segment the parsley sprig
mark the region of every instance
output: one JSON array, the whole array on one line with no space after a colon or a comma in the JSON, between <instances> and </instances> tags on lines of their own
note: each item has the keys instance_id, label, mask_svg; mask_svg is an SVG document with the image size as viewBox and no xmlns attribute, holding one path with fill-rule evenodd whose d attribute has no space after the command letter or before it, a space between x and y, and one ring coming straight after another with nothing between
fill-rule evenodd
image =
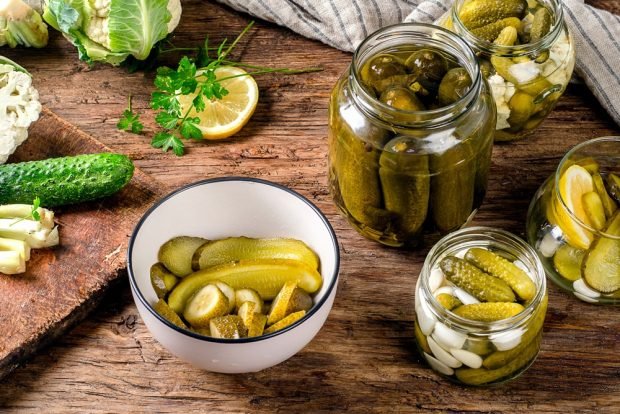
<instances>
[{"instance_id":1,"label":"parsley sprig","mask_svg":"<svg viewBox=\"0 0 620 414\"><path fill-rule=\"evenodd\" d=\"M232 51L253 26L255 22L250 22L234 40L231 44L225 39L216 47L210 47L208 37L202 46L197 48L178 48L168 41L169 49L160 48L159 54L178 52L196 52L194 59L183 55L176 70L165 66L159 67L154 82L155 89L151 98L151 108L159 111L154 119L162 129L153 136L151 145L156 148L160 148L165 152L171 150L178 156L183 155L185 150L183 139L202 139L202 133L199 127L200 119L192 114L205 111L207 101L220 100L228 94L228 90L221 83L240 76L253 76L270 73L296 74L320 71L323 68L311 68L299 69L263 67L234 61L228 58ZM247 73L225 77L218 79L215 72L221 65L241 67L247 69ZM194 96L190 105L183 108L178 97L190 95ZM136 120L130 106L123 119Z\"/></svg>"},{"instance_id":2,"label":"parsley sprig","mask_svg":"<svg viewBox=\"0 0 620 414\"><path fill-rule=\"evenodd\" d=\"M117 129L131 132L135 134L139 134L143 131L144 126L139 119L140 115L133 112L132 108L131 93L128 98L128 107L123 113L117 124Z\"/></svg>"}]
</instances>

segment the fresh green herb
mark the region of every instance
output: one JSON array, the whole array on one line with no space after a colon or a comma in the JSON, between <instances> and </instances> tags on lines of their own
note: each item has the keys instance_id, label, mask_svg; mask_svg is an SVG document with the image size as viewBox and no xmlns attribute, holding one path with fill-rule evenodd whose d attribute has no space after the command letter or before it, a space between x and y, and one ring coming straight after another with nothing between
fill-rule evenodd
<instances>
[{"instance_id":1,"label":"fresh green herb","mask_svg":"<svg viewBox=\"0 0 620 414\"><path fill-rule=\"evenodd\" d=\"M36 221L40 221L41 219L40 213L38 211L41 201L40 199L37 195L33 201L31 213L31 217Z\"/></svg>"},{"instance_id":2,"label":"fresh green herb","mask_svg":"<svg viewBox=\"0 0 620 414\"><path fill-rule=\"evenodd\" d=\"M33 201L31 208L31 210L29 214L21 218L17 219L8 226L12 226L25 220L29 220L31 219L35 221L41 221L41 217L39 212L38 211L38 210L40 206L40 199L37 195Z\"/></svg>"},{"instance_id":3,"label":"fresh green herb","mask_svg":"<svg viewBox=\"0 0 620 414\"><path fill-rule=\"evenodd\" d=\"M132 108L131 95L129 95L128 100L128 105L127 109L123 112L122 116L116 125L119 130L129 131L135 134L140 134L145 126L139 120L140 115L133 112Z\"/></svg>"},{"instance_id":4,"label":"fresh green herb","mask_svg":"<svg viewBox=\"0 0 620 414\"><path fill-rule=\"evenodd\" d=\"M248 76L272 73L297 74L321 71L322 68L291 69L287 68L271 68L245 64L227 59L229 55L243 37L252 27L255 22L250 22L234 40L230 45L226 39L216 47L210 47L208 37L201 47L191 48L178 48L168 41L165 42L170 48L166 49L163 44L158 51L159 55L167 53L180 52L186 53L191 52L195 53L195 57L183 56L180 60L176 70L165 66L159 67L154 82L155 90L152 94L151 108L159 111L154 120L163 129L154 136L151 145L156 148L160 148L165 152L171 149L178 156L184 155L184 144L182 139L202 139L202 134L198 126L200 122L200 118L189 116L194 112L201 112L205 110L206 102L221 99L229 93L220 82L240 76ZM249 69L248 73L217 79L215 72L218 68L225 65ZM182 109L179 96L195 95L189 107Z\"/></svg>"}]
</instances>

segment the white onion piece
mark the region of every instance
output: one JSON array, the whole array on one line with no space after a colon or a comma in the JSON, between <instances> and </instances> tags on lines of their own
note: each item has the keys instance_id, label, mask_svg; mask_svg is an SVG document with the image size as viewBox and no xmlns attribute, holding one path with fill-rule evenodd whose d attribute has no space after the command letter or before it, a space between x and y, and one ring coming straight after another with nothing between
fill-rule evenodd
<instances>
[{"instance_id":1,"label":"white onion piece","mask_svg":"<svg viewBox=\"0 0 620 414\"><path fill-rule=\"evenodd\" d=\"M475 304L480 303L480 301L476 298L467 292L460 288L455 288L454 293L457 297L464 305Z\"/></svg>"},{"instance_id":2,"label":"white onion piece","mask_svg":"<svg viewBox=\"0 0 620 414\"><path fill-rule=\"evenodd\" d=\"M476 369L482 366L483 359L478 355L472 352L460 349L452 349L450 352L454 357L468 367Z\"/></svg>"},{"instance_id":3,"label":"white onion piece","mask_svg":"<svg viewBox=\"0 0 620 414\"><path fill-rule=\"evenodd\" d=\"M520 344L522 337L523 333L523 329L515 329L503 333L491 336L490 338L492 342L499 351L506 351L514 348Z\"/></svg>"},{"instance_id":4,"label":"white onion piece","mask_svg":"<svg viewBox=\"0 0 620 414\"><path fill-rule=\"evenodd\" d=\"M444 324L440 322L436 322L433 334L433 338L443 347L447 349L456 348L461 348L467 339L466 335L455 331Z\"/></svg>"},{"instance_id":5,"label":"white onion piece","mask_svg":"<svg viewBox=\"0 0 620 414\"><path fill-rule=\"evenodd\" d=\"M454 370L432 356L426 353L424 353L424 355L427 361L433 369L445 375L452 375L454 374Z\"/></svg>"}]
</instances>

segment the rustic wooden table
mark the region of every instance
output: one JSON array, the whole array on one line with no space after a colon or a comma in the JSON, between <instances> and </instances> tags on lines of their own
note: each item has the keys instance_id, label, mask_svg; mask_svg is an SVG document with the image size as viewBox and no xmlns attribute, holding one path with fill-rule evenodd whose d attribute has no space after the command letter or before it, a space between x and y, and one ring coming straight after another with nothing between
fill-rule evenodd
<instances>
[{"instance_id":1,"label":"rustic wooden table","mask_svg":"<svg viewBox=\"0 0 620 414\"><path fill-rule=\"evenodd\" d=\"M91 69L78 61L75 50L54 33L46 50L2 51L32 71L44 105L116 150L130 155L137 165L172 188L200 179L229 175L244 175L265 178L288 186L307 196L328 216L340 240L342 257L339 289L332 312L321 332L303 351L279 366L251 375L222 375L200 371L176 359L152 339L139 317L131 298L127 281L112 289L97 310L78 326L3 380L0 389L0 410L19 412L366 412L435 410L439 411L618 412L620 405L620 321L617 308L583 304L551 284L549 308L540 355L535 364L519 379L507 385L483 389L464 388L445 381L431 371L416 352L413 340L413 287L428 248L413 253L384 248L359 236L337 212L328 193L327 178L326 114L329 92L352 56L301 37L285 29L261 22L235 54L246 62L284 66L322 65L323 73L297 76L264 76L257 79L262 95L253 120L232 140L218 143L192 142L182 159L149 147L154 124L149 121L145 137L118 132L115 125L131 92L136 110L146 110L152 83L152 74L128 74L122 69L99 65ZM518 143L495 145L488 194L474 223L498 227L523 235L527 206L536 189L554 169L563 154L574 145L589 138L620 133L584 85L571 85L556 109L532 137ZM215 40L236 35L250 18L213 2L185 1L183 19L174 40L181 45L196 45L208 34ZM591 3L620 14L620 1L600 0Z\"/></svg>"}]
</instances>

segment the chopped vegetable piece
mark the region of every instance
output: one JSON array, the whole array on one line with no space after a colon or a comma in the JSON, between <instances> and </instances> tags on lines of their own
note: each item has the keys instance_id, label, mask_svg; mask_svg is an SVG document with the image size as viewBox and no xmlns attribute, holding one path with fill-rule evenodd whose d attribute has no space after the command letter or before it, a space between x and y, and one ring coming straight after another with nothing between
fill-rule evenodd
<instances>
[{"instance_id":1,"label":"chopped vegetable piece","mask_svg":"<svg viewBox=\"0 0 620 414\"><path fill-rule=\"evenodd\" d=\"M3 238L0 238L0 251L14 251L19 253L21 258L26 261L30 260L30 252L31 248L26 242L19 240Z\"/></svg>"},{"instance_id":2,"label":"chopped vegetable piece","mask_svg":"<svg viewBox=\"0 0 620 414\"><path fill-rule=\"evenodd\" d=\"M302 310L291 314L282 319L264 330L264 334L269 334L280 330L296 322L305 316L306 311Z\"/></svg>"},{"instance_id":3,"label":"chopped vegetable piece","mask_svg":"<svg viewBox=\"0 0 620 414\"><path fill-rule=\"evenodd\" d=\"M3 273L9 275L24 273L26 269L25 263L24 259L18 251L0 251L0 273Z\"/></svg>"},{"instance_id":4,"label":"chopped vegetable piece","mask_svg":"<svg viewBox=\"0 0 620 414\"><path fill-rule=\"evenodd\" d=\"M183 329L187 329L187 327L176 312L173 311L164 300L160 298L153 308L160 315L173 324Z\"/></svg>"},{"instance_id":5,"label":"chopped vegetable piece","mask_svg":"<svg viewBox=\"0 0 620 414\"><path fill-rule=\"evenodd\" d=\"M248 332L240 317L236 315L225 315L227 316L222 316L211 319L209 326L211 336L215 338L230 339L239 339L247 336Z\"/></svg>"},{"instance_id":6,"label":"chopped vegetable piece","mask_svg":"<svg viewBox=\"0 0 620 414\"><path fill-rule=\"evenodd\" d=\"M304 291L297 286L297 282L293 281L287 281L284 285L273 301L268 316L268 325L271 325L281 320L290 314L303 310L306 311L312 307L312 298Z\"/></svg>"},{"instance_id":7,"label":"chopped vegetable piece","mask_svg":"<svg viewBox=\"0 0 620 414\"><path fill-rule=\"evenodd\" d=\"M150 275L151 283L156 293L159 298L164 298L172 289L178 282L178 278L166 269L164 265L160 263L153 264L150 269Z\"/></svg>"},{"instance_id":8,"label":"chopped vegetable piece","mask_svg":"<svg viewBox=\"0 0 620 414\"><path fill-rule=\"evenodd\" d=\"M248 302L252 302L257 305L256 312L263 313L264 303L260 295L256 291L252 289L245 288L243 289L237 289L235 292L235 304L237 308L237 312L244 303Z\"/></svg>"},{"instance_id":9,"label":"chopped vegetable piece","mask_svg":"<svg viewBox=\"0 0 620 414\"><path fill-rule=\"evenodd\" d=\"M585 280L589 286L602 293L611 293L620 289L620 212L616 212L613 217L609 220L609 224L605 231L609 235L616 238L606 237L600 237L594 242L592 247L586 256L583 264L582 273Z\"/></svg>"},{"instance_id":10,"label":"chopped vegetable piece","mask_svg":"<svg viewBox=\"0 0 620 414\"><path fill-rule=\"evenodd\" d=\"M586 253L586 250L577 249L567 244L565 244L558 248L553 257L553 263L556 270L562 276L568 280L573 281L580 279L582 277L581 273L582 263Z\"/></svg>"},{"instance_id":11,"label":"chopped vegetable piece","mask_svg":"<svg viewBox=\"0 0 620 414\"><path fill-rule=\"evenodd\" d=\"M250 288L256 290L264 300L270 300L275 297L285 282L290 281L297 281L300 287L310 293L316 292L322 284L322 277L317 271L304 266L300 266L299 262L284 260L261 260L259 261L243 261L198 271L184 278L171 293L169 297L169 304L176 311L181 311L186 301L196 290L209 283L219 280L229 285L235 289Z\"/></svg>"},{"instance_id":12,"label":"chopped vegetable piece","mask_svg":"<svg viewBox=\"0 0 620 414\"><path fill-rule=\"evenodd\" d=\"M208 241L198 248L195 253L192 260L194 270L199 270L236 261L243 260L277 259L296 260L302 262L313 269L317 269L319 264L318 256L306 244L299 240L282 238L264 239L259 239L244 237L233 237L212 241Z\"/></svg>"},{"instance_id":13,"label":"chopped vegetable piece","mask_svg":"<svg viewBox=\"0 0 620 414\"><path fill-rule=\"evenodd\" d=\"M186 320L194 327L210 327L209 323L211 319L225 315L228 311L229 306L227 297L215 284L209 284L198 290L187 302L184 308L183 314Z\"/></svg>"},{"instance_id":14,"label":"chopped vegetable piece","mask_svg":"<svg viewBox=\"0 0 620 414\"><path fill-rule=\"evenodd\" d=\"M198 237L181 236L170 239L160 247L158 254L158 259L169 271L178 276L181 277L189 275L192 271L191 263L194 252L203 244L208 240Z\"/></svg>"}]
</instances>

